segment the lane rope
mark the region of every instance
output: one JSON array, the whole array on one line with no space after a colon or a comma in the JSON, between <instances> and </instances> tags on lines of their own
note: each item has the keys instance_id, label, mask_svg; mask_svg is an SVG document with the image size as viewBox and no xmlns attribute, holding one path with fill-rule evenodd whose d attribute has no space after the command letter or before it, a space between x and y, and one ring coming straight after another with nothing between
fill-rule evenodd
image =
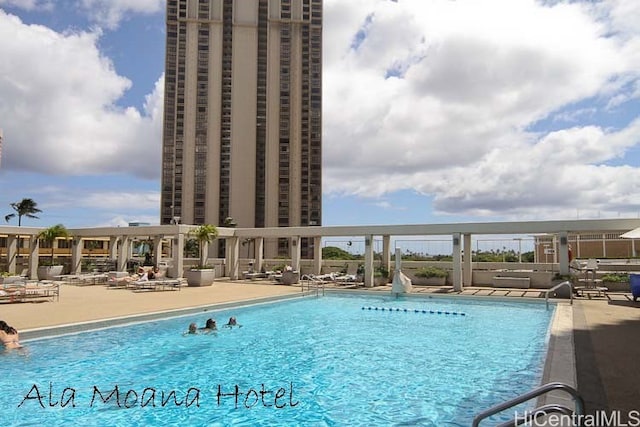
<instances>
[{"instance_id":1,"label":"lane rope","mask_svg":"<svg viewBox=\"0 0 640 427\"><path fill-rule=\"evenodd\" d=\"M466 316L466 313L462 312L450 311L437 310L415 309L387 307L363 306L362 310L374 311L403 312L408 313L433 314L443 315L462 316Z\"/></svg>"}]
</instances>

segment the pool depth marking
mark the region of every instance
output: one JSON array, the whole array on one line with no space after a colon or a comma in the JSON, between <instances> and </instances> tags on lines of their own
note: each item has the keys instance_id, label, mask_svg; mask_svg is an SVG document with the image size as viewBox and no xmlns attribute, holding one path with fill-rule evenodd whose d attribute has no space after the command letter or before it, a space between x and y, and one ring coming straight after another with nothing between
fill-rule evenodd
<instances>
[{"instance_id":1,"label":"pool depth marking","mask_svg":"<svg viewBox=\"0 0 640 427\"><path fill-rule=\"evenodd\" d=\"M396 308L392 308L367 306L363 306L362 310L378 311L401 312L409 312L427 314L440 314L458 316L466 316L466 313L462 312L450 311L434 310L418 309Z\"/></svg>"}]
</instances>

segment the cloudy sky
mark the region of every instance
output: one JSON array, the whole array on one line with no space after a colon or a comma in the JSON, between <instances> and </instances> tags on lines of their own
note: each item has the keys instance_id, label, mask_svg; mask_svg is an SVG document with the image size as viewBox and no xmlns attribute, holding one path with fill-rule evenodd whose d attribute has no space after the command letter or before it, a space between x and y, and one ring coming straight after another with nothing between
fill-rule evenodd
<instances>
[{"instance_id":1,"label":"cloudy sky","mask_svg":"<svg viewBox=\"0 0 640 427\"><path fill-rule=\"evenodd\" d=\"M545 219L640 217L640 3L636 0L568 1L538 0L324 0L324 176L324 224L384 224ZM0 172L0 215L12 212L9 203L32 197L43 211L40 220L25 220L24 225L43 226L61 222L70 227L124 225L131 221L158 223L164 47L164 0L0 0L0 126L4 134Z\"/></svg>"}]
</instances>

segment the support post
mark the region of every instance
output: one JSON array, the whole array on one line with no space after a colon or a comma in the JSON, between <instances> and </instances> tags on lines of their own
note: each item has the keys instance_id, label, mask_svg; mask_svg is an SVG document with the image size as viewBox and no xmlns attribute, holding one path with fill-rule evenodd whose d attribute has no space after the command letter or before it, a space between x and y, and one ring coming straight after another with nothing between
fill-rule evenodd
<instances>
[{"instance_id":1,"label":"support post","mask_svg":"<svg viewBox=\"0 0 640 427\"><path fill-rule=\"evenodd\" d=\"M35 236L30 236L29 243L30 254L29 259L29 279L34 280L38 279L37 271L39 263L39 239Z\"/></svg>"},{"instance_id":2,"label":"support post","mask_svg":"<svg viewBox=\"0 0 640 427\"><path fill-rule=\"evenodd\" d=\"M154 241L154 257L153 261L155 265L157 267L162 260L162 251L163 235L158 235L160 236L154 236L153 243Z\"/></svg>"},{"instance_id":3,"label":"support post","mask_svg":"<svg viewBox=\"0 0 640 427\"><path fill-rule=\"evenodd\" d=\"M230 237L226 239L225 248L226 246L226 262L228 270L228 273L230 280L237 280L239 277L239 252L240 242L238 237Z\"/></svg>"},{"instance_id":4,"label":"support post","mask_svg":"<svg viewBox=\"0 0 640 427\"><path fill-rule=\"evenodd\" d=\"M322 241L321 235L313 237L314 251L314 255L313 274L319 275L321 274L323 258L322 260L322 249L321 245Z\"/></svg>"},{"instance_id":5,"label":"support post","mask_svg":"<svg viewBox=\"0 0 640 427\"><path fill-rule=\"evenodd\" d=\"M82 261L82 253L84 246L84 240L77 238L72 238L72 253L70 270L71 274L77 274L81 273Z\"/></svg>"},{"instance_id":6,"label":"support post","mask_svg":"<svg viewBox=\"0 0 640 427\"><path fill-rule=\"evenodd\" d=\"M129 252L130 240L128 236L120 236L120 243L118 247L117 267L117 271L126 271L127 264Z\"/></svg>"},{"instance_id":7,"label":"support post","mask_svg":"<svg viewBox=\"0 0 640 427\"><path fill-rule=\"evenodd\" d=\"M300 271L301 246L301 240L300 236L295 236L291 238L291 257L292 267L294 271Z\"/></svg>"},{"instance_id":8,"label":"support post","mask_svg":"<svg viewBox=\"0 0 640 427\"><path fill-rule=\"evenodd\" d=\"M12 275L16 273L16 269L18 250L18 244L19 236L15 235L9 235L7 239L7 269L8 273L12 274Z\"/></svg>"},{"instance_id":9,"label":"support post","mask_svg":"<svg viewBox=\"0 0 640 427\"><path fill-rule=\"evenodd\" d=\"M264 237L256 237L254 240L255 262L254 269L258 272L262 272L264 261Z\"/></svg>"},{"instance_id":10,"label":"support post","mask_svg":"<svg viewBox=\"0 0 640 427\"><path fill-rule=\"evenodd\" d=\"M365 235L365 254L364 277L364 283L365 287L373 287L374 283L374 269L373 260L374 256L373 251L373 235Z\"/></svg>"},{"instance_id":11,"label":"support post","mask_svg":"<svg viewBox=\"0 0 640 427\"><path fill-rule=\"evenodd\" d=\"M562 275L569 275L569 267L568 244L568 232L559 232L559 252L558 256L559 264L559 273Z\"/></svg>"},{"instance_id":12,"label":"support post","mask_svg":"<svg viewBox=\"0 0 640 427\"><path fill-rule=\"evenodd\" d=\"M117 259L118 253L118 237L116 236L112 236L111 238L110 236L109 247L109 257L112 261L113 260Z\"/></svg>"},{"instance_id":13,"label":"support post","mask_svg":"<svg viewBox=\"0 0 640 427\"><path fill-rule=\"evenodd\" d=\"M453 249L452 257L453 259L453 275L452 273L453 287L454 291L461 292L463 287L462 280L462 269L461 254L462 250L461 243L461 233L454 233L452 237Z\"/></svg>"},{"instance_id":14,"label":"support post","mask_svg":"<svg viewBox=\"0 0 640 427\"><path fill-rule=\"evenodd\" d=\"M185 237L184 233L179 232L172 240L172 252L173 264L172 275L175 278L182 278L184 271L184 247Z\"/></svg>"},{"instance_id":15,"label":"support post","mask_svg":"<svg viewBox=\"0 0 640 427\"><path fill-rule=\"evenodd\" d=\"M382 265L385 269L391 273L391 252L390 243L391 239L389 235L384 235L383 238L382 261Z\"/></svg>"},{"instance_id":16,"label":"support post","mask_svg":"<svg viewBox=\"0 0 640 427\"><path fill-rule=\"evenodd\" d=\"M463 255L463 279L462 286L472 286L472 251L471 234L464 234L463 237L464 248Z\"/></svg>"}]
</instances>

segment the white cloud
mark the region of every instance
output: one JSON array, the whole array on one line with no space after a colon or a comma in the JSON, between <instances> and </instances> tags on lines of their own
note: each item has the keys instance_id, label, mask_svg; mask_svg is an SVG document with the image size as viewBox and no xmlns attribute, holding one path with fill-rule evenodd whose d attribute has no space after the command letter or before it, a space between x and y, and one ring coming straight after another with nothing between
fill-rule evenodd
<instances>
[{"instance_id":1,"label":"white cloud","mask_svg":"<svg viewBox=\"0 0 640 427\"><path fill-rule=\"evenodd\" d=\"M596 8L589 2L558 2L549 6L533 0L451 1L406 0L401 2L360 1L355 3L329 0L325 3L324 126L324 192L378 197L401 189L416 189L434 197L434 209L442 214L523 216L530 212L546 212L548 216L582 207L605 210L616 198L615 204L635 212L640 200L634 200L635 187L626 183L638 181L638 168L610 165L640 143L640 119L614 130L597 122L598 109L612 102L619 104L634 98L640 75L640 26L625 18L627 12L639 12L631 0L608 1ZM540 134L527 131L535 122L549 117L572 119L571 128ZM594 104L580 105L588 100L602 101L601 107Z\"/></svg>"},{"instance_id":2,"label":"white cloud","mask_svg":"<svg viewBox=\"0 0 640 427\"><path fill-rule=\"evenodd\" d=\"M102 55L97 46L100 32L69 32L62 34L38 25L26 25L17 18L0 11L0 56L4 59L0 63L0 117L12 118L0 125L4 129L3 168L67 175L126 173L149 178L159 177L161 116L159 101L162 97L163 86L160 79L153 93L147 97L146 111L140 112L134 108L118 108L115 103L132 84L129 80L117 74L110 60Z\"/></svg>"},{"instance_id":3,"label":"white cloud","mask_svg":"<svg viewBox=\"0 0 640 427\"><path fill-rule=\"evenodd\" d=\"M86 11L92 20L107 28L113 29L117 28L120 22L128 15L133 13L150 14L163 11L166 3L165 0L78 0L80 7Z\"/></svg>"},{"instance_id":4,"label":"white cloud","mask_svg":"<svg viewBox=\"0 0 640 427\"><path fill-rule=\"evenodd\" d=\"M0 6L14 7L30 11L37 10L53 10L53 0L0 0Z\"/></svg>"}]
</instances>

